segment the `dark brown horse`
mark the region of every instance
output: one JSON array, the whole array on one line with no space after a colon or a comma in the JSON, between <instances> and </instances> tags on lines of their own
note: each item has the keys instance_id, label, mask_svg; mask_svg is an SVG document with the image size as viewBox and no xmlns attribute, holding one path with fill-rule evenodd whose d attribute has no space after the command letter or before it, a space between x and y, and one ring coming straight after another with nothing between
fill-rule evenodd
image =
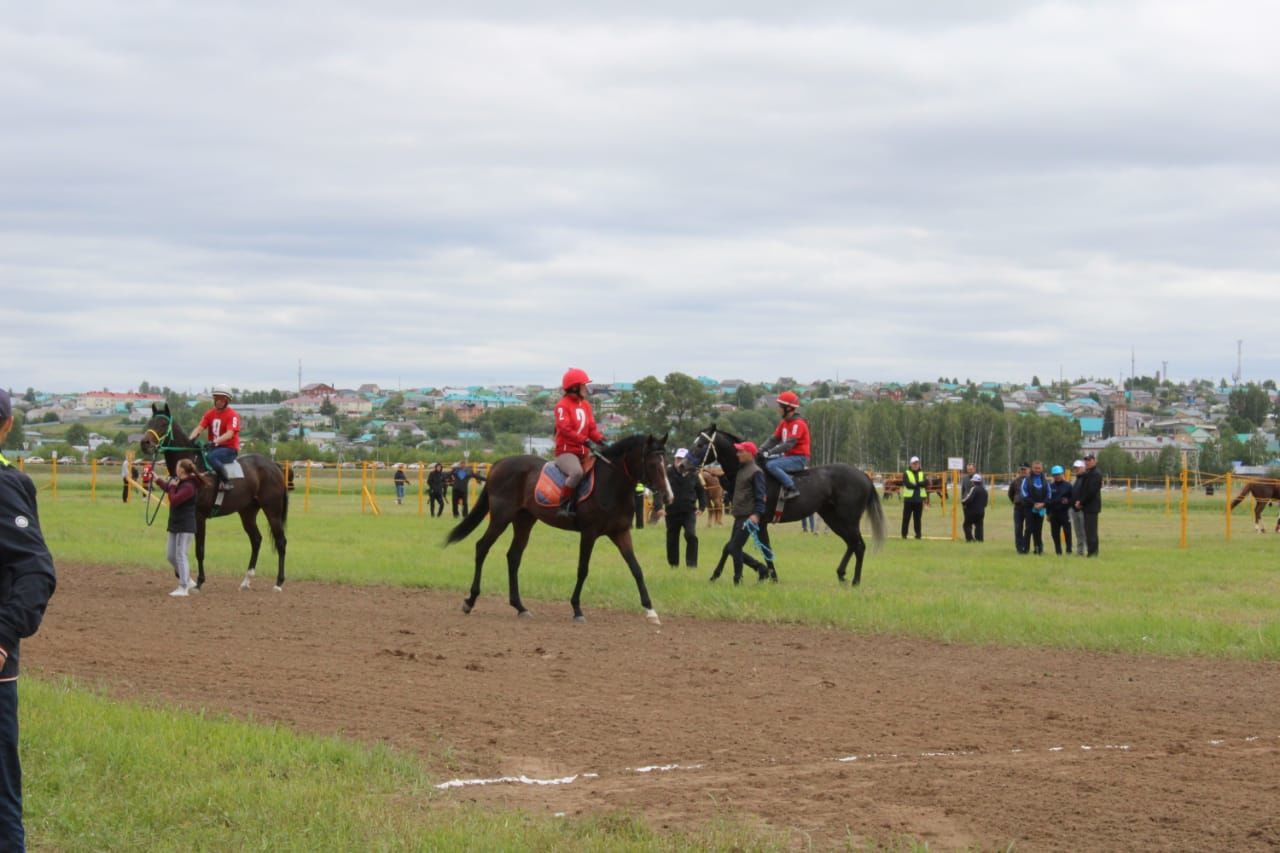
<instances>
[{"instance_id":1,"label":"dark brown horse","mask_svg":"<svg viewBox=\"0 0 1280 853\"><path fill-rule=\"evenodd\" d=\"M1243 488L1239 494L1230 504L1230 509L1234 509L1238 505L1248 496L1252 495L1255 499L1254 512L1254 522L1256 531L1264 534L1265 528L1261 521L1262 515L1267 505L1272 502L1280 502L1280 482L1274 481L1249 481ZM1280 518L1277 518L1276 531L1280 533Z\"/></svg>"},{"instance_id":2,"label":"dark brown horse","mask_svg":"<svg viewBox=\"0 0 1280 853\"><path fill-rule=\"evenodd\" d=\"M232 488L224 493L220 507L214 504L219 490L206 476L197 497L195 551L198 568L197 587L202 588L205 581L204 549L207 520L211 517L238 514L251 546L249 566L239 588L247 591L254 576L262 539L256 519L259 510L266 515L278 561L278 571L274 591L281 592L285 578L286 528L288 505L288 493L284 471L274 461L260 454L244 454L236 459L243 471L243 477L232 481ZM179 459L192 458L201 472L209 471L199 447L189 439L187 431L176 424L167 405L156 405L140 444L143 453L149 456L162 453L171 477Z\"/></svg>"},{"instance_id":3,"label":"dark brown horse","mask_svg":"<svg viewBox=\"0 0 1280 853\"><path fill-rule=\"evenodd\" d=\"M635 580L647 620L656 625L660 622L648 595L641 567L635 556L630 533L636 483L642 482L671 501L672 496L665 472L665 437L633 435L608 446L594 464L594 486L589 496L579 500L575 518L557 517L558 503L546 506L538 502L534 494L546 459L530 455L506 457L494 464L473 509L447 534L446 546L463 540L489 515L489 525L475 546L475 572L469 596L464 600L463 611L470 614L480 593L481 572L487 553L508 526L514 526L513 539L507 551L509 602L521 617L531 616L519 597L518 573L521 559L535 522L580 533L577 579L571 600L575 622L586 621L579 601L595 543L601 535L611 539L622 555Z\"/></svg>"}]
</instances>

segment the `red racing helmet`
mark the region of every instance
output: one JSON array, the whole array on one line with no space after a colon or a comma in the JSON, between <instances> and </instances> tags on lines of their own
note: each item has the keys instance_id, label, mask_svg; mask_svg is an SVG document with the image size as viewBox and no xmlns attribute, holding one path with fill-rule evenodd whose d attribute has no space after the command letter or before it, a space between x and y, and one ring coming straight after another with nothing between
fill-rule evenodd
<instances>
[{"instance_id":1,"label":"red racing helmet","mask_svg":"<svg viewBox=\"0 0 1280 853\"><path fill-rule=\"evenodd\" d=\"M592 381L584 370L577 368L571 368L567 370L562 379L562 389L566 391L577 385L587 385Z\"/></svg>"},{"instance_id":2,"label":"red racing helmet","mask_svg":"<svg viewBox=\"0 0 1280 853\"><path fill-rule=\"evenodd\" d=\"M776 403L798 409L800 406L800 401L797 394L792 391L783 391L776 399Z\"/></svg>"}]
</instances>

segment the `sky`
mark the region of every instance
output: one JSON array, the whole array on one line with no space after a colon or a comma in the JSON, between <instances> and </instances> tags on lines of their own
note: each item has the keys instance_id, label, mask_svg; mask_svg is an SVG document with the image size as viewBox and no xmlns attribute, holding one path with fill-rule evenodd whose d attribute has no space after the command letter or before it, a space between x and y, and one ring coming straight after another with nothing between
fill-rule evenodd
<instances>
[{"instance_id":1,"label":"sky","mask_svg":"<svg viewBox=\"0 0 1280 853\"><path fill-rule=\"evenodd\" d=\"M218 382L241 388L296 388L298 381L393 387L555 382L572 365L604 383L681 372L724 379L999 380L1155 375L1229 380L1239 364L1244 382L1280 376L1280 120L1280 4L1265 2L1099 2L852 0L825 2L409 2L52 2L9 4L0 19L0 298L0 385L19 390L130 390L143 381L196 392Z\"/></svg>"}]
</instances>

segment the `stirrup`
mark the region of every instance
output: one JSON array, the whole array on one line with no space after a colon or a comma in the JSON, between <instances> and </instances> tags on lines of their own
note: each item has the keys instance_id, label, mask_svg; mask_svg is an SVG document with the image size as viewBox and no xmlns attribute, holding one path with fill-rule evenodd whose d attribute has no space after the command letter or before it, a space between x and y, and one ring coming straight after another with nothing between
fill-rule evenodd
<instances>
[{"instance_id":1,"label":"stirrup","mask_svg":"<svg viewBox=\"0 0 1280 853\"><path fill-rule=\"evenodd\" d=\"M561 503L557 511L557 517L561 518L570 519L576 517L576 500L570 500Z\"/></svg>"}]
</instances>

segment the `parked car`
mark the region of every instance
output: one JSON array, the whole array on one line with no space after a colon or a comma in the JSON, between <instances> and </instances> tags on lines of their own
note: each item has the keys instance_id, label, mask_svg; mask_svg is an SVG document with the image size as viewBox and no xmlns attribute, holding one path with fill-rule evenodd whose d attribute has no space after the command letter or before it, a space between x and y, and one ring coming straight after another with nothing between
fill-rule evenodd
<instances>
[{"instance_id":1,"label":"parked car","mask_svg":"<svg viewBox=\"0 0 1280 853\"><path fill-rule=\"evenodd\" d=\"M42 457L38 456L29 456L24 459L26 464L42 464L46 461Z\"/></svg>"}]
</instances>

